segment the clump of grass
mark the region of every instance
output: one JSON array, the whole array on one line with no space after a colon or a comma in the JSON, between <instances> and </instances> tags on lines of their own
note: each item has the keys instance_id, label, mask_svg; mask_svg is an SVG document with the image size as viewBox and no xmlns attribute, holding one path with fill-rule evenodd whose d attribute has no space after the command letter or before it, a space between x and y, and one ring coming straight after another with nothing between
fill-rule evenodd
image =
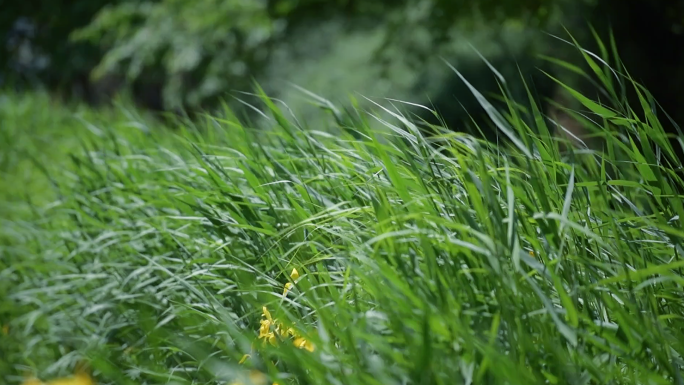
<instances>
[{"instance_id":1,"label":"clump of grass","mask_svg":"<svg viewBox=\"0 0 684 385\"><path fill-rule=\"evenodd\" d=\"M18 381L20 372L37 369L45 376L67 373L78 360L87 359L101 384L209 384L235 381L288 384L580 384L603 383L658 384L680 383L684 345L682 286L682 181L671 166L678 161L644 94L644 122L615 93L612 108L575 94L588 110L583 123L602 137L604 151L577 150L563 156L542 113L531 104L525 115L511 103L508 111L489 110L493 121L510 141L498 147L458 133L427 137L400 114L387 109L400 123L384 121L386 129L374 129L365 111L337 122L346 125L339 136L304 127L261 93L273 127L259 131L242 125L228 112L186 125L174 135L160 131L103 130L85 139L87 151L72 154L72 165L55 178L60 198L23 241L4 248L2 280L9 283L0 310L10 329L3 345L9 359L7 381ZM605 90L630 85L629 79L598 76ZM288 328L312 347L286 342Z\"/></svg>"}]
</instances>

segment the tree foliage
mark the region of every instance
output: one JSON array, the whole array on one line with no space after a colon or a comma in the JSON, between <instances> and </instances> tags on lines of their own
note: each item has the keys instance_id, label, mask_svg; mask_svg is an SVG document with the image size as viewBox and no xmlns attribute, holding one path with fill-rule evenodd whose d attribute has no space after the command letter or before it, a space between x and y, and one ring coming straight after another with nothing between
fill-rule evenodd
<instances>
[{"instance_id":1,"label":"tree foliage","mask_svg":"<svg viewBox=\"0 0 684 385\"><path fill-rule=\"evenodd\" d=\"M191 2L176 0L166 0L158 2L131 2L104 8L89 26L73 34L75 40L97 42L107 51L93 72L94 78L113 73L121 73L131 82L150 72L162 72L164 79L164 99L167 107L177 107L186 102L195 106L205 98L232 87L241 86L261 67L268 56L268 46L282 30L277 22L268 16L267 2L258 0L200 0Z\"/></svg>"},{"instance_id":2,"label":"tree foliage","mask_svg":"<svg viewBox=\"0 0 684 385\"><path fill-rule=\"evenodd\" d=\"M409 56L424 57L417 51L430 50L432 45L422 47L407 45L412 29L419 25L426 26L433 44L445 43L455 24L477 24L471 20L485 20L489 22L512 20L522 23L544 23L549 19L553 7L565 1L519 0L500 1L488 0L474 5L466 1L420 0L387 1L319 0L298 1L290 0L199 0L191 2L176 0L157 1L128 2L104 8L90 24L73 35L76 41L88 41L99 44L106 52L92 74L97 78L107 74L125 75L130 82L149 76L163 79L163 98L165 107L196 106L228 90L248 88L252 77L257 77L269 61L272 50L285 39L292 28L338 15L355 18L369 18L387 24L385 47L403 45L415 51ZM382 59L383 52L378 52L378 58Z\"/></svg>"}]
</instances>

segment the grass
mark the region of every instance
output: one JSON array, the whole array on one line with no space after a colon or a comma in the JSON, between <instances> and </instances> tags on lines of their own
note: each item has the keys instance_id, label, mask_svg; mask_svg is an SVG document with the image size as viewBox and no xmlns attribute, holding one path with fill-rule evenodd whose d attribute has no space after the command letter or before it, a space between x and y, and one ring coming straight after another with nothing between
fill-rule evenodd
<instances>
[{"instance_id":1,"label":"grass","mask_svg":"<svg viewBox=\"0 0 684 385\"><path fill-rule=\"evenodd\" d=\"M455 132L427 137L398 113L379 130L370 113L356 110L336 121L344 126L339 135L305 127L264 95L260 96L272 122L269 129L253 129L240 123L228 111L170 130L145 124L125 114L91 115L98 129L79 130L75 120L54 121L51 114L72 115L67 109L46 110L45 104L11 96L12 103L29 103L26 114L12 121L15 128L41 116L70 133L47 156L50 193L27 188L2 197L42 196L41 202L3 222L0 267L0 322L8 326L0 344L0 379L16 384L27 371L48 379L68 374L85 359L100 384L221 384L247 378L250 370L256 383L307 384L681 384L684 346L682 180L674 169L681 166L644 93L642 109L631 109L620 97L620 88L633 86L627 77L615 78L594 57L586 56L612 103L603 106L575 94L586 108L583 123L602 139L602 152L579 148L564 154L539 109L492 111L493 120L510 140L498 147ZM9 148L28 148L24 154L48 151L44 146L31 150L32 138L18 134ZM273 332L276 324L293 332L314 349L300 349L289 334ZM7 186L36 166L14 166Z\"/></svg>"}]
</instances>

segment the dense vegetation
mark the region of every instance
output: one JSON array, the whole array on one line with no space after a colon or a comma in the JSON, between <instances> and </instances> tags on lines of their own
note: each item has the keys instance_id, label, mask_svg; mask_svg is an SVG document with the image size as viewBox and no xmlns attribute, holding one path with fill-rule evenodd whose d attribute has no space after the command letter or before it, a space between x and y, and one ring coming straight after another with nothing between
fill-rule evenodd
<instances>
[{"instance_id":1,"label":"dense vegetation","mask_svg":"<svg viewBox=\"0 0 684 385\"><path fill-rule=\"evenodd\" d=\"M535 102L523 109L507 99L508 109L495 110L473 89L503 138L497 145L445 130L429 137L400 114L400 102L378 104L376 111L354 110L344 113L320 99L318 103L332 113L327 125L310 127L277 102L259 93L270 126L261 130L246 126L228 110L167 128L126 108L98 111L59 104L29 94L3 96L0 107L3 129L3 212L0 239L0 321L2 328L0 379L17 384L25 371L46 378L67 375L84 359L102 384L196 384L229 383L329 384L680 384L684 343L682 287L682 165L645 93L626 77L618 76L588 55L602 90L613 98L609 108L571 91L587 111L575 117L602 143L598 149L562 146ZM637 87L640 104L629 106L622 90Z\"/></svg>"}]
</instances>

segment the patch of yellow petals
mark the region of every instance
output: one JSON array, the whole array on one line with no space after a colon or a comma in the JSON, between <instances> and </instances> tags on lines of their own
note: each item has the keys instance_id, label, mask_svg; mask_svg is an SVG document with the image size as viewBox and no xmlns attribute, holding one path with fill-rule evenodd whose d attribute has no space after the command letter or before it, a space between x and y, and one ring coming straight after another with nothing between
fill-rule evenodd
<instances>
[{"instance_id":1,"label":"patch of yellow petals","mask_svg":"<svg viewBox=\"0 0 684 385\"><path fill-rule=\"evenodd\" d=\"M293 269L290 275L290 278L294 281L298 279L300 275L296 268L293 268ZM293 286L294 285L290 282L287 282L284 287L283 296L286 296L289 291Z\"/></svg>"},{"instance_id":2,"label":"patch of yellow petals","mask_svg":"<svg viewBox=\"0 0 684 385\"><path fill-rule=\"evenodd\" d=\"M294 345L301 349L305 349L312 352L314 348L313 344L297 334L295 330L291 328L286 328L281 322L275 321L265 305L262 309L262 319L260 322L259 334L258 338L275 345L277 341L277 336L287 338L291 337L294 338ZM299 278L300 275L296 268L293 268L290 277L293 281ZM283 294L285 296L293 285L290 281L285 286Z\"/></svg>"},{"instance_id":3,"label":"patch of yellow petals","mask_svg":"<svg viewBox=\"0 0 684 385\"><path fill-rule=\"evenodd\" d=\"M301 336L292 328L288 328L281 322L273 318L266 306L262 306L262 318L260 321L259 334L258 338L275 346L277 342L277 337L286 338L292 338L294 346L300 349L305 349L312 353L315 349L312 343ZM251 385L267 385L267 376L257 370L250 370L248 377ZM283 296L286 296L293 286L292 282L287 282L284 287ZM293 281L297 280L300 276L296 268L293 268L290 277ZM246 354L240 359L239 364L243 364L251 355ZM231 385L248 385L239 380L229 384ZM280 385L275 382L271 385Z\"/></svg>"},{"instance_id":4,"label":"patch of yellow petals","mask_svg":"<svg viewBox=\"0 0 684 385\"><path fill-rule=\"evenodd\" d=\"M257 370L251 370L248 375L249 382L246 384L240 380L234 381L229 384L231 385L264 385L268 384L268 379L266 375ZM278 385L277 383L273 383L273 385Z\"/></svg>"},{"instance_id":5,"label":"patch of yellow petals","mask_svg":"<svg viewBox=\"0 0 684 385\"><path fill-rule=\"evenodd\" d=\"M86 373L77 373L72 377L60 379L53 380L48 382L44 382L36 378L29 378L24 381L21 385L95 385L94 380Z\"/></svg>"},{"instance_id":6,"label":"patch of yellow petals","mask_svg":"<svg viewBox=\"0 0 684 385\"><path fill-rule=\"evenodd\" d=\"M263 318L260 322L259 334L258 338L275 345L277 341L277 336L285 338L293 337L294 341L294 345L298 348L307 350L311 352L314 351L314 347L312 343L301 336L292 328L286 328L281 322L273 319L268 309L264 306L262 309L263 314L262 315Z\"/></svg>"}]
</instances>

